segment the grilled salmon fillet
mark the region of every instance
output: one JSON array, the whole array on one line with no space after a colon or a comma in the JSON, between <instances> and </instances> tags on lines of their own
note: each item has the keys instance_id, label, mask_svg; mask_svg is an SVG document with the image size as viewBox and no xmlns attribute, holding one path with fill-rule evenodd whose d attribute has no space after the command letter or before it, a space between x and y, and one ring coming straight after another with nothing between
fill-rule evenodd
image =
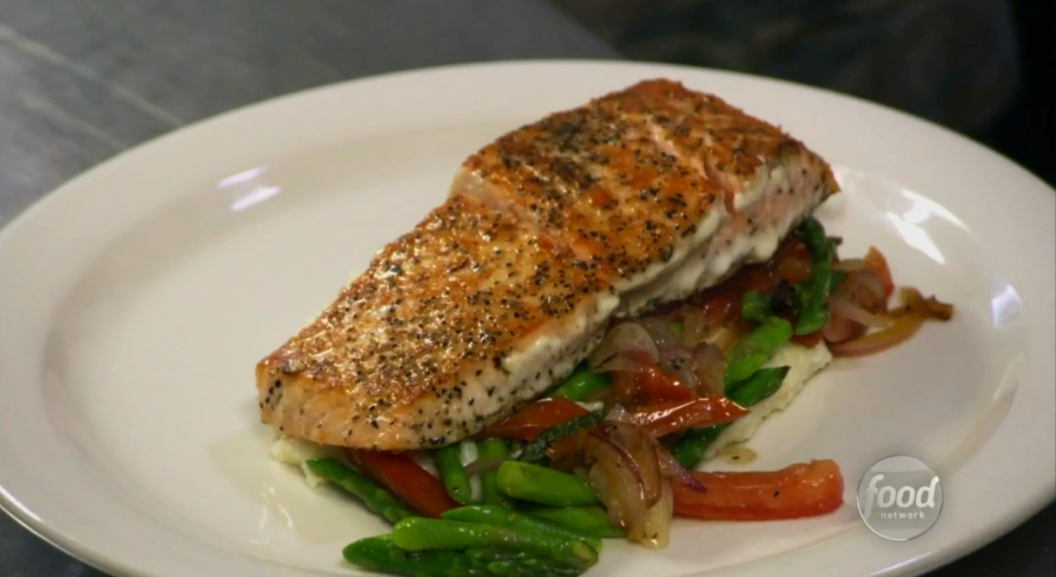
<instances>
[{"instance_id":1,"label":"grilled salmon fillet","mask_svg":"<svg viewBox=\"0 0 1056 577\"><path fill-rule=\"evenodd\" d=\"M838 188L825 161L778 128L748 115L717 98L666 80L649 80L510 132L467 159L456 175L447 200L409 232L380 251L364 274L353 280L318 317L256 366L261 419L289 435L329 445L396 451L437 447L467 438L509 414L569 374L594 348L612 318L635 316L721 282L744 263L766 261L789 231Z\"/></svg>"}]
</instances>

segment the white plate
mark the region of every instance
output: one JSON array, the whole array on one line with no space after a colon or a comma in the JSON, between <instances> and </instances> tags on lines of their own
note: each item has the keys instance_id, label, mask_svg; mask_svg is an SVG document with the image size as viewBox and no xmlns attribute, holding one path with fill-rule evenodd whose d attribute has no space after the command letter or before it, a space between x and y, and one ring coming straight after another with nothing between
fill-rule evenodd
<instances>
[{"instance_id":1,"label":"white plate","mask_svg":"<svg viewBox=\"0 0 1056 577\"><path fill-rule=\"evenodd\" d=\"M835 164L845 192L819 213L853 255L874 244L886 252L897 279L955 302L958 316L949 324L930 323L911 343L878 357L837 363L812 382L786 413L766 424L751 446L760 453L759 469L826 456L840 462L847 481L846 504L835 514L810 520L753 524L678 522L670 548L657 554L612 541L592 575L820 575L917 574L980 546L1028 517L1054 498L1054 345L1055 192L1026 172L982 147L911 117L853 99L786 83L689 68L612 63L540 62L445 68L386 76L319 89L251 107L174 133L112 160L67 184L0 232L0 503L33 531L85 560L112 572L167 577L350 574L339 549L355 538L384 531L382 523L333 490L308 490L297 471L268 460L269 432L257 423L253 365L335 295L348 274L363 269L374 250L409 228L442 199L461 159L507 130L644 78L667 76L718 94L753 114L781 124ZM920 538L903 544L881 540L859 522L852 490L868 465L889 454L912 454L935 466L943 477L945 505L937 526Z\"/></svg>"}]
</instances>

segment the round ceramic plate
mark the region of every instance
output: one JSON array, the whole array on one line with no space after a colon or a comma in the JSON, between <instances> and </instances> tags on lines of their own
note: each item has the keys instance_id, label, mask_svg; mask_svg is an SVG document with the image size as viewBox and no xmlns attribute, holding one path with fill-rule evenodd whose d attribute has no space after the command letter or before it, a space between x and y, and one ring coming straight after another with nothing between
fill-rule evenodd
<instances>
[{"instance_id":1,"label":"round ceramic plate","mask_svg":"<svg viewBox=\"0 0 1056 577\"><path fill-rule=\"evenodd\" d=\"M118 574L176 577L355 574L341 559L340 549L353 539L383 532L386 526L352 500L330 489L309 490L298 471L269 459L270 431L258 422L253 365L333 298L350 273L364 269L373 252L411 227L443 198L461 160L509 129L646 78L667 77L715 94L786 129L832 162L844 191L817 213L832 232L845 237L844 254L859 254L873 244L886 253L897 280L956 303L953 322L928 324L910 343L876 357L837 361L809 384L789 409L766 423L750 445L761 457L750 466L766 470L815 458L835 458L848 480L844 507L831 515L806 520L760 523L676 522L670 547L657 553L610 540L592 576L918 574L985 544L1040 509L1055 496L1054 282L1056 192L1010 162L954 134L897 112L835 94L781 82L690 68L614 63L536 62L446 68L391 75L323 88L260 104L178 131L105 163L53 193L0 232L0 504L29 528L83 560ZM914 455L941 475L946 501L933 530L907 543L877 538L858 518L853 490L869 465L891 454Z\"/></svg>"}]
</instances>

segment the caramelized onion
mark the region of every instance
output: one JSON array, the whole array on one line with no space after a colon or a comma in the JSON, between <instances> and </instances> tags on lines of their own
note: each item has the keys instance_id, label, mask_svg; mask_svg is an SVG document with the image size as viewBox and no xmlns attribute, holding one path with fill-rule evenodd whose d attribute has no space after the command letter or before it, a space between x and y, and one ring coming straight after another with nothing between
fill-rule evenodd
<instances>
[{"instance_id":1,"label":"caramelized onion","mask_svg":"<svg viewBox=\"0 0 1056 577\"><path fill-rule=\"evenodd\" d=\"M659 361L659 352L656 343L643 326L635 322L624 322L609 331L598 346L589 357L588 363L591 370L597 372L603 372L627 370L633 370L641 364L635 361L635 357L644 353L650 359L655 362Z\"/></svg>"},{"instance_id":2,"label":"caramelized onion","mask_svg":"<svg viewBox=\"0 0 1056 577\"><path fill-rule=\"evenodd\" d=\"M830 302L830 310L833 315L842 317L865 326L873 328L885 328L891 324L890 320L873 314L854 303L838 296L834 296Z\"/></svg>"},{"instance_id":3,"label":"caramelized onion","mask_svg":"<svg viewBox=\"0 0 1056 577\"><path fill-rule=\"evenodd\" d=\"M666 547L673 508L670 484L662 475L659 454L662 449L648 433L640 428L608 421L589 433L585 447L588 459L593 462L588 475L588 483L608 510L610 522L626 531L629 539L648 547L659 548Z\"/></svg>"},{"instance_id":4,"label":"caramelized onion","mask_svg":"<svg viewBox=\"0 0 1056 577\"><path fill-rule=\"evenodd\" d=\"M662 448L657 452L660 466L661 474L665 479L673 479L697 492L707 492L707 487L682 466L667 450Z\"/></svg>"},{"instance_id":5,"label":"caramelized onion","mask_svg":"<svg viewBox=\"0 0 1056 577\"><path fill-rule=\"evenodd\" d=\"M907 340L917 332L924 321L924 317L914 314L908 314L897 319L886 329L844 342L829 345L829 349L834 356L841 357L852 357L870 355L889 349Z\"/></svg>"},{"instance_id":6,"label":"caramelized onion","mask_svg":"<svg viewBox=\"0 0 1056 577\"><path fill-rule=\"evenodd\" d=\"M698 308L691 308L686 313L683 319L683 333L682 338L685 343L690 346L696 345L704 341L709 331L707 318L703 311Z\"/></svg>"},{"instance_id":7,"label":"caramelized onion","mask_svg":"<svg viewBox=\"0 0 1056 577\"><path fill-rule=\"evenodd\" d=\"M873 271L869 269L864 269L848 274L841 286L847 285L847 289L862 306L873 308L869 304L874 300L880 302L886 301L884 287ZM868 296L855 291L859 287L863 288L868 292Z\"/></svg>"},{"instance_id":8,"label":"caramelized onion","mask_svg":"<svg viewBox=\"0 0 1056 577\"><path fill-rule=\"evenodd\" d=\"M822 337L829 343L839 343L860 337L864 335L867 329L865 326L843 317L836 315L830 315L829 319L822 330Z\"/></svg>"},{"instance_id":9,"label":"caramelized onion","mask_svg":"<svg viewBox=\"0 0 1056 577\"><path fill-rule=\"evenodd\" d=\"M673 517L673 493L670 482L665 479L662 483L662 490L661 495L657 502L649 508L646 512L641 525L641 529L635 531L635 536L632 540L650 549L659 550L665 549L669 542L671 521ZM627 536L631 536L630 530Z\"/></svg>"},{"instance_id":10,"label":"caramelized onion","mask_svg":"<svg viewBox=\"0 0 1056 577\"><path fill-rule=\"evenodd\" d=\"M843 260L835 264L833 268L836 270L847 272L856 272L868 268L863 258L852 258Z\"/></svg>"},{"instance_id":11,"label":"caramelized onion","mask_svg":"<svg viewBox=\"0 0 1056 577\"><path fill-rule=\"evenodd\" d=\"M671 330L669 321L658 318L649 318L639 321L653 339L658 349L659 363L662 370L667 373L678 373L682 381L691 388L695 389L697 380L692 368L692 350Z\"/></svg>"},{"instance_id":12,"label":"caramelized onion","mask_svg":"<svg viewBox=\"0 0 1056 577\"><path fill-rule=\"evenodd\" d=\"M610 422L603 424L590 432L585 448L588 458L608 465L610 461L619 469L628 471L625 480L635 482L640 499L649 507L660 497L660 473L656 450L658 444L643 428Z\"/></svg>"},{"instance_id":13,"label":"caramelized onion","mask_svg":"<svg viewBox=\"0 0 1056 577\"><path fill-rule=\"evenodd\" d=\"M693 357L698 385L698 395L705 396L724 395L724 381L727 363L725 355L719 347L709 343L699 343L693 350Z\"/></svg>"},{"instance_id":14,"label":"caramelized onion","mask_svg":"<svg viewBox=\"0 0 1056 577\"><path fill-rule=\"evenodd\" d=\"M913 314L927 318L933 318L945 321L953 317L953 305L939 301L933 296L926 298L916 289L911 287L903 287L899 294L903 304L900 310L892 311L893 316L900 316L906 314Z\"/></svg>"}]
</instances>

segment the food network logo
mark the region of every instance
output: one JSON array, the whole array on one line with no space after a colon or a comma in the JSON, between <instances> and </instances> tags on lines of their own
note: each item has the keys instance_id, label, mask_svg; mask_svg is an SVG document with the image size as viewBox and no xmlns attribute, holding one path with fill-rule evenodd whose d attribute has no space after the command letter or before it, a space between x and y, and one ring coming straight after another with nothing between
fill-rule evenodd
<instances>
[{"instance_id":1,"label":"food network logo","mask_svg":"<svg viewBox=\"0 0 1056 577\"><path fill-rule=\"evenodd\" d=\"M905 541L919 536L931 528L937 520L942 508L942 489L940 479L930 467L915 458L906 456L896 456L886 458L875 464L863 475L858 490L858 509L863 520L875 534L890 540Z\"/></svg>"}]
</instances>

